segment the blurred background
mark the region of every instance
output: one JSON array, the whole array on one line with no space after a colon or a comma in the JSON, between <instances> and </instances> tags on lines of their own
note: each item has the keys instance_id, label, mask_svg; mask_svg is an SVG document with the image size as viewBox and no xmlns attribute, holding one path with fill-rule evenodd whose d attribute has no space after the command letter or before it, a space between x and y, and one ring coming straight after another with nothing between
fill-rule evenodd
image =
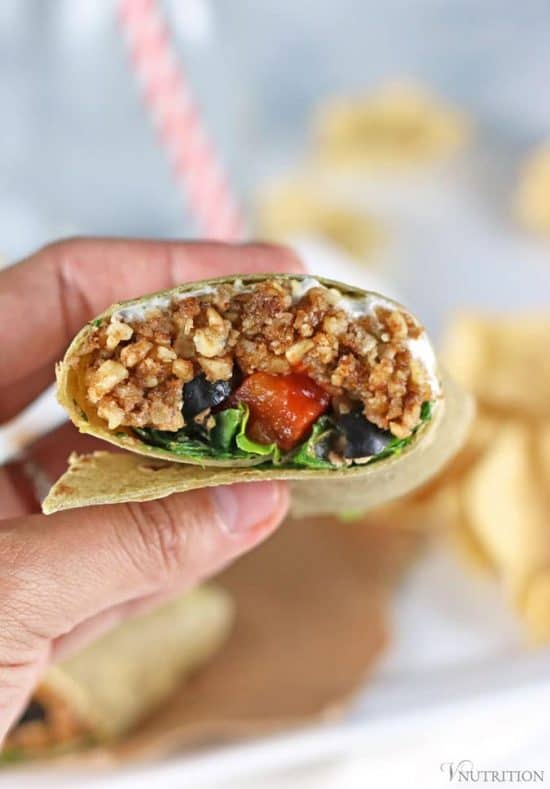
<instances>
[{"instance_id":1,"label":"blurred background","mask_svg":"<svg viewBox=\"0 0 550 789\"><path fill-rule=\"evenodd\" d=\"M542 301L547 280L546 253L514 225L510 216L515 180L523 156L549 134L550 108L546 98L549 65L546 50L550 16L544 0L521 4L470 0L455 4L434 0L412 3L391 1L382 10L348 0L339 3L224 2L166 0L160 4L211 137L226 166L231 185L249 210L267 181L283 176L306 157L312 138L311 119L322 101L335 96L357 95L395 80L414 79L464 111L474 122L476 131L468 158L457 166L453 177L431 184L409 185L409 202L386 212L374 195L372 205L393 226L394 243L402 242L400 284L410 302L434 329L452 304L452 298L501 305ZM0 235L4 255L12 260L54 237L78 233L179 237L197 234L139 92L113 2L74 3L62 0L39 4L6 0L0 9L2 118ZM494 288L494 258L499 256L499 288ZM410 273L413 266L422 266L422 283ZM425 204L417 199L420 186L427 192Z\"/></svg>"},{"instance_id":2,"label":"blurred background","mask_svg":"<svg viewBox=\"0 0 550 789\"><path fill-rule=\"evenodd\" d=\"M550 774L548 757L550 658L546 645L550 630L550 361L532 355L550 341L550 153L550 9L545 0L505 1L388 0L382 6L369 2L162 0L146 2L4 0L0 5L0 256L7 265L54 238L82 234L196 239L205 233L196 193L173 145L162 135L163 105L151 98L152 48L140 59L132 48L140 19L161 19L200 123L225 171L230 193L244 219L247 234L294 243L312 271L394 294L424 320L453 373L477 396L479 413L469 444L454 465L426 490L349 528L373 530L378 522L422 544L391 598L391 640L373 675L337 724L299 731L272 742L217 750L198 761L196 753L162 767L165 785L206 776L221 786L219 770L242 786L257 769L265 785L360 786L369 777L380 785L410 786L411 768L422 786L445 786L452 778L439 764L470 759L481 769L544 769ZM236 765L250 765L241 777Z\"/></svg>"}]
</instances>

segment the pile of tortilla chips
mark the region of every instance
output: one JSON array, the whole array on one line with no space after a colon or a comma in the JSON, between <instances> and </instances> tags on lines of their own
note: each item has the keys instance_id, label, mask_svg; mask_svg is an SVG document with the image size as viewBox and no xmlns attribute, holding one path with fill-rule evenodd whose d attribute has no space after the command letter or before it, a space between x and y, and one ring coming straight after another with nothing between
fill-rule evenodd
<instances>
[{"instance_id":1,"label":"pile of tortilla chips","mask_svg":"<svg viewBox=\"0 0 550 789\"><path fill-rule=\"evenodd\" d=\"M392 514L414 526L448 522L470 563L493 573L497 576L509 600L525 621L529 634L534 641L550 641L550 354L545 351L550 339L550 314L487 316L464 314L456 319L449 329L442 356L455 377L477 397L478 410L468 443L456 460L438 479L394 507Z\"/></svg>"},{"instance_id":2,"label":"pile of tortilla chips","mask_svg":"<svg viewBox=\"0 0 550 789\"><path fill-rule=\"evenodd\" d=\"M335 202L333 198L321 193L315 182L304 179L302 183L297 180L273 186L260 196L257 214L258 225L262 235L275 240L286 240L294 236L313 233L358 258L366 257L383 242L384 234L376 219L363 212Z\"/></svg>"},{"instance_id":3,"label":"pile of tortilla chips","mask_svg":"<svg viewBox=\"0 0 550 789\"><path fill-rule=\"evenodd\" d=\"M467 143L471 124L464 113L447 104L439 97L418 83L404 79L398 82L380 85L374 90L359 96L329 99L316 109L312 124L312 141L304 161L285 181L272 184L260 193L256 213L256 227L261 236L285 241L298 235L315 234L357 258L367 259L369 264L388 238L379 218L338 199L338 185L342 176L355 180L405 171L449 159Z\"/></svg>"},{"instance_id":4,"label":"pile of tortilla chips","mask_svg":"<svg viewBox=\"0 0 550 789\"><path fill-rule=\"evenodd\" d=\"M424 87L412 82L403 81L380 86L377 90L361 97L337 99L321 107L315 123L316 133L317 155L320 161L332 167L377 169L402 167L448 157L461 147L469 135L469 124L464 114L448 105Z\"/></svg>"},{"instance_id":5,"label":"pile of tortilla chips","mask_svg":"<svg viewBox=\"0 0 550 789\"><path fill-rule=\"evenodd\" d=\"M516 201L516 207L519 218L528 229L545 234L550 234L550 142L533 151L525 163L521 174Z\"/></svg>"}]
</instances>

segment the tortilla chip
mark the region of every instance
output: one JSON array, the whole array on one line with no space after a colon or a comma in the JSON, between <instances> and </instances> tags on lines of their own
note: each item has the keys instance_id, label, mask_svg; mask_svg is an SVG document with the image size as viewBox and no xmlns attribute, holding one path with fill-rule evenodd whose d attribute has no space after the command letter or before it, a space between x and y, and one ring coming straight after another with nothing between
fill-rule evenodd
<instances>
[{"instance_id":1,"label":"tortilla chip","mask_svg":"<svg viewBox=\"0 0 550 789\"><path fill-rule=\"evenodd\" d=\"M495 571L494 563L491 556L471 525L466 520L462 507L460 507L460 494L458 489L453 492L458 505L454 516L450 521L449 539L451 546L455 549L465 565L470 569L484 573Z\"/></svg>"},{"instance_id":2,"label":"tortilla chip","mask_svg":"<svg viewBox=\"0 0 550 789\"><path fill-rule=\"evenodd\" d=\"M462 498L466 519L498 569L503 582L515 600L521 600L530 581L536 572L550 564L550 533L548 527L548 516L533 472L531 443L533 438L530 430L523 423L509 421L501 426L485 456L472 470L462 485Z\"/></svg>"},{"instance_id":3,"label":"tortilla chip","mask_svg":"<svg viewBox=\"0 0 550 789\"><path fill-rule=\"evenodd\" d=\"M550 418L547 420L537 422L536 429L536 459L535 457L536 466L539 476L542 489L550 494ZM550 495L549 496L549 506L550 504Z\"/></svg>"},{"instance_id":4,"label":"tortilla chip","mask_svg":"<svg viewBox=\"0 0 550 789\"><path fill-rule=\"evenodd\" d=\"M546 568L532 579L526 591L522 604L522 613L532 639L534 643L548 643L550 640L550 568Z\"/></svg>"},{"instance_id":5,"label":"tortilla chip","mask_svg":"<svg viewBox=\"0 0 550 789\"><path fill-rule=\"evenodd\" d=\"M446 157L461 147L469 134L469 125L464 115L443 102L421 86L410 83L393 83L382 87L362 98L337 99L324 106L319 113L315 123L319 159L327 164L341 168L396 168Z\"/></svg>"},{"instance_id":6,"label":"tortilla chip","mask_svg":"<svg viewBox=\"0 0 550 789\"><path fill-rule=\"evenodd\" d=\"M524 621L534 641L550 640L550 397L550 369L547 357L542 351L550 334L550 316L543 314L499 316L464 314L451 323L442 355L453 375L478 397L478 411L463 448L440 474L402 500L391 505L395 519L447 532L453 545L469 567L494 574Z\"/></svg>"},{"instance_id":7,"label":"tortilla chip","mask_svg":"<svg viewBox=\"0 0 550 789\"><path fill-rule=\"evenodd\" d=\"M276 240L287 240L298 235L311 234L321 237L355 257L366 257L382 243L384 234L377 221L364 213L336 203L318 194L315 185L290 183L271 188L259 199L258 222L260 235Z\"/></svg>"},{"instance_id":8,"label":"tortilla chip","mask_svg":"<svg viewBox=\"0 0 550 789\"><path fill-rule=\"evenodd\" d=\"M443 347L442 357L452 374L462 386L473 393L484 408L506 416L514 416L523 418L550 417L550 355L540 351L546 347L550 333L550 313L531 313L523 315L498 316L469 314L458 315L449 328Z\"/></svg>"},{"instance_id":9,"label":"tortilla chip","mask_svg":"<svg viewBox=\"0 0 550 789\"><path fill-rule=\"evenodd\" d=\"M550 142L532 152L524 164L520 179L516 201L516 208L520 221L529 229L539 233L550 234Z\"/></svg>"}]
</instances>

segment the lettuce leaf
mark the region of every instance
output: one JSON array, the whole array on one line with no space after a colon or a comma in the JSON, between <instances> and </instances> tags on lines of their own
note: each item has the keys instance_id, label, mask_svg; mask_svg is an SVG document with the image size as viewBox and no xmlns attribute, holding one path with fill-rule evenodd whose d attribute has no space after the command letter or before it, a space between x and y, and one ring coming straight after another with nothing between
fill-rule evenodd
<instances>
[{"instance_id":1,"label":"lettuce leaf","mask_svg":"<svg viewBox=\"0 0 550 789\"><path fill-rule=\"evenodd\" d=\"M432 416L433 405L435 405L430 401L425 401L422 405L420 415L421 422L426 422L431 420Z\"/></svg>"},{"instance_id":2,"label":"lettuce leaf","mask_svg":"<svg viewBox=\"0 0 550 789\"><path fill-rule=\"evenodd\" d=\"M186 456L193 459L210 458L225 458L229 459L235 456L233 452L225 451L205 442L200 439L190 438L183 429L176 432L155 430L151 428L134 428L134 432L148 445L154 447L166 450L178 456Z\"/></svg>"},{"instance_id":3,"label":"lettuce leaf","mask_svg":"<svg viewBox=\"0 0 550 789\"><path fill-rule=\"evenodd\" d=\"M321 416L314 424L309 438L302 444L297 449L291 460L292 465L300 467L319 468L333 468L334 464L323 458L323 442L329 439L334 431L334 426L331 419L326 416Z\"/></svg>"},{"instance_id":4,"label":"lettuce leaf","mask_svg":"<svg viewBox=\"0 0 550 789\"><path fill-rule=\"evenodd\" d=\"M261 456L277 465L281 462L281 454L276 444L263 445L251 440L245 433L249 417L249 408L241 402L237 408L229 408L214 414L215 426L209 430L203 429L198 436L195 425L189 425L176 432L158 430L150 428L135 428L134 433L150 446L160 448L179 456L186 456L193 459L209 458L218 459L250 458Z\"/></svg>"},{"instance_id":5,"label":"lettuce leaf","mask_svg":"<svg viewBox=\"0 0 550 789\"><path fill-rule=\"evenodd\" d=\"M215 417L216 423L210 434L210 436L213 446L222 450L230 450L243 419L244 413L240 403L238 408L229 408L216 414Z\"/></svg>"},{"instance_id":6,"label":"lettuce leaf","mask_svg":"<svg viewBox=\"0 0 550 789\"><path fill-rule=\"evenodd\" d=\"M241 404L243 410L243 414L239 430L235 439L237 448L246 453L254 455L270 456L275 466L281 464L281 453L275 442L267 445L260 444L250 439L246 434L246 429L250 414L249 409L247 405Z\"/></svg>"},{"instance_id":7,"label":"lettuce leaf","mask_svg":"<svg viewBox=\"0 0 550 789\"><path fill-rule=\"evenodd\" d=\"M322 469L336 467L325 457L337 429L330 417L323 415L315 422L307 439L290 454L284 456L275 443L265 445L254 441L245 434L250 414L248 406L240 402L237 408L229 408L214 414L215 424L212 429L201 428L201 432L197 435L196 426L191 425L176 432L164 431L148 428L135 428L134 432L149 446L161 448L179 456L184 456L194 459L208 458L219 459L249 459L260 456L264 458L264 462L279 466L283 463L292 467ZM422 406L419 423L411 435L403 439L393 438L384 450L368 461L368 463L378 462L393 455L399 455L412 441L418 429L432 418L433 403L426 401Z\"/></svg>"}]
</instances>

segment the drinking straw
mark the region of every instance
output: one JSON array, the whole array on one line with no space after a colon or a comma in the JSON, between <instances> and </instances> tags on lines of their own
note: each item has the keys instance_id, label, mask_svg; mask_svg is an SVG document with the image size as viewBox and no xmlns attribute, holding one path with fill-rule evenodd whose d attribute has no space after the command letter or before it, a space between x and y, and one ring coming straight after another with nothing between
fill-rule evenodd
<instances>
[{"instance_id":1,"label":"drinking straw","mask_svg":"<svg viewBox=\"0 0 550 789\"><path fill-rule=\"evenodd\" d=\"M118 19L128 46L131 67L139 83L146 109L157 131L157 136L171 163L173 174L201 236L212 240L239 241L245 234L245 224L238 201L232 191L220 158L208 134L193 94L189 80L173 46L168 25L156 0L119 0Z\"/></svg>"}]
</instances>

